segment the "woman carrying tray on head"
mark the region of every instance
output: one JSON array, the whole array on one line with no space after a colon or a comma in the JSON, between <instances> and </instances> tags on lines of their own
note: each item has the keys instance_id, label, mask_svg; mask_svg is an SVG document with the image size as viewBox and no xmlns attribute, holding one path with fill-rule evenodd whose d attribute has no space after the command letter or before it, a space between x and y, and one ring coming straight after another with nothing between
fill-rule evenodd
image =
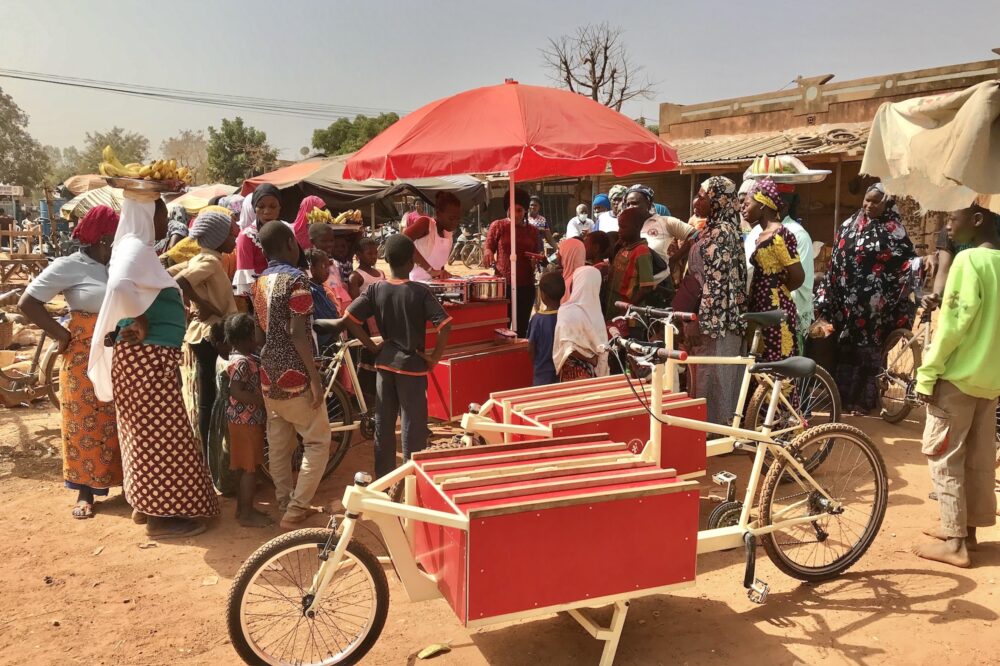
<instances>
[{"instance_id":1,"label":"woman carrying tray on head","mask_svg":"<svg viewBox=\"0 0 1000 666\"><path fill-rule=\"evenodd\" d=\"M177 370L185 331L185 314L180 288L159 262L152 248L155 238L166 232L166 208L158 194L126 190L108 272L108 288L97 320L91 345L88 373L99 401L114 402L117 412L124 476L124 491L137 523L147 522L146 534L155 538L180 538L200 534L206 527L194 519L216 516L220 507L202 453L187 416Z\"/></svg>"}]
</instances>

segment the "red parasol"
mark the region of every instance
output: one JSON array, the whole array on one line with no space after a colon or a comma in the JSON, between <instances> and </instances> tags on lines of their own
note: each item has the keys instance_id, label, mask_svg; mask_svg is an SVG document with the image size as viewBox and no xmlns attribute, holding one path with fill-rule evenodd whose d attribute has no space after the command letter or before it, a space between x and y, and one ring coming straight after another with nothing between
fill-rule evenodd
<instances>
[{"instance_id":1,"label":"red parasol","mask_svg":"<svg viewBox=\"0 0 1000 666\"><path fill-rule=\"evenodd\" d=\"M609 168L616 177L638 172L670 171L678 165L677 153L665 142L629 118L582 95L553 88L525 85L509 80L504 84L475 89L430 103L399 120L359 150L345 165L344 177L354 179L381 178L388 179L430 177L475 173L509 172L511 184L511 211L514 208L514 181L556 176L577 176L603 174ZM516 275L514 228L511 224L511 273ZM516 328L516 307L512 307L512 328ZM516 280L512 280L512 299L516 299Z\"/></svg>"}]
</instances>

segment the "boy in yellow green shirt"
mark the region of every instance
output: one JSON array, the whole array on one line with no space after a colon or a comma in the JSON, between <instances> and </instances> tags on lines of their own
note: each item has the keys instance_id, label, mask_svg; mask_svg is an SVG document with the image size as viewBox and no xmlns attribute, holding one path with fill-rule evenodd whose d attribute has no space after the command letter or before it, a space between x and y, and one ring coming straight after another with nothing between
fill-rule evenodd
<instances>
[{"instance_id":1,"label":"boy in yellow green shirt","mask_svg":"<svg viewBox=\"0 0 1000 666\"><path fill-rule=\"evenodd\" d=\"M972 247L956 255L945 285L937 328L930 349L917 373L916 392L928 404L922 451L927 457L940 508L940 525L924 531L939 541L916 545L913 552L921 557L961 567L970 567L969 550L976 550L976 528L996 524L995 465L996 410L1000 387L1000 239L992 212L977 205L951 213L948 228L956 243L971 243Z\"/></svg>"}]
</instances>

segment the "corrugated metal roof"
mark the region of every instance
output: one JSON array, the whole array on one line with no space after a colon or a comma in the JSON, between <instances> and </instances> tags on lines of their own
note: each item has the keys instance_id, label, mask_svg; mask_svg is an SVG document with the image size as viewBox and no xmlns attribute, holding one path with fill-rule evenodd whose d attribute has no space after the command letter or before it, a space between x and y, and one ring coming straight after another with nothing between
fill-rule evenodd
<instances>
[{"instance_id":1,"label":"corrugated metal roof","mask_svg":"<svg viewBox=\"0 0 1000 666\"><path fill-rule=\"evenodd\" d=\"M748 162L761 155L791 154L796 155L859 155L863 152L870 129L870 123L852 123L836 125L824 125L811 128L797 128L787 131L739 135L723 135L692 139L667 139L677 151L683 166L690 165L718 164Z\"/></svg>"},{"instance_id":2,"label":"corrugated metal roof","mask_svg":"<svg viewBox=\"0 0 1000 666\"><path fill-rule=\"evenodd\" d=\"M82 193L62 206L59 213L64 219L68 219L75 214L77 218L82 218L90 209L99 205L106 205L120 213L123 196L123 190L113 188L106 186L101 188Z\"/></svg>"}]
</instances>

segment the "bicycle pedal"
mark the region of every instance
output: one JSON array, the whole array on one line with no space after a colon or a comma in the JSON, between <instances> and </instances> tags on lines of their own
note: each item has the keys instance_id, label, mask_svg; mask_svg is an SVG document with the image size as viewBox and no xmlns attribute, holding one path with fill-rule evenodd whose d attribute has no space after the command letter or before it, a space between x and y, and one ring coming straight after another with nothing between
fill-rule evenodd
<instances>
[{"instance_id":1,"label":"bicycle pedal","mask_svg":"<svg viewBox=\"0 0 1000 666\"><path fill-rule=\"evenodd\" d=\"M761 605L765 603L769 592L769 585L759 579L755 579L751 587L747 591L747 597L752 602Z\"/></svg>"}]
</instances>

